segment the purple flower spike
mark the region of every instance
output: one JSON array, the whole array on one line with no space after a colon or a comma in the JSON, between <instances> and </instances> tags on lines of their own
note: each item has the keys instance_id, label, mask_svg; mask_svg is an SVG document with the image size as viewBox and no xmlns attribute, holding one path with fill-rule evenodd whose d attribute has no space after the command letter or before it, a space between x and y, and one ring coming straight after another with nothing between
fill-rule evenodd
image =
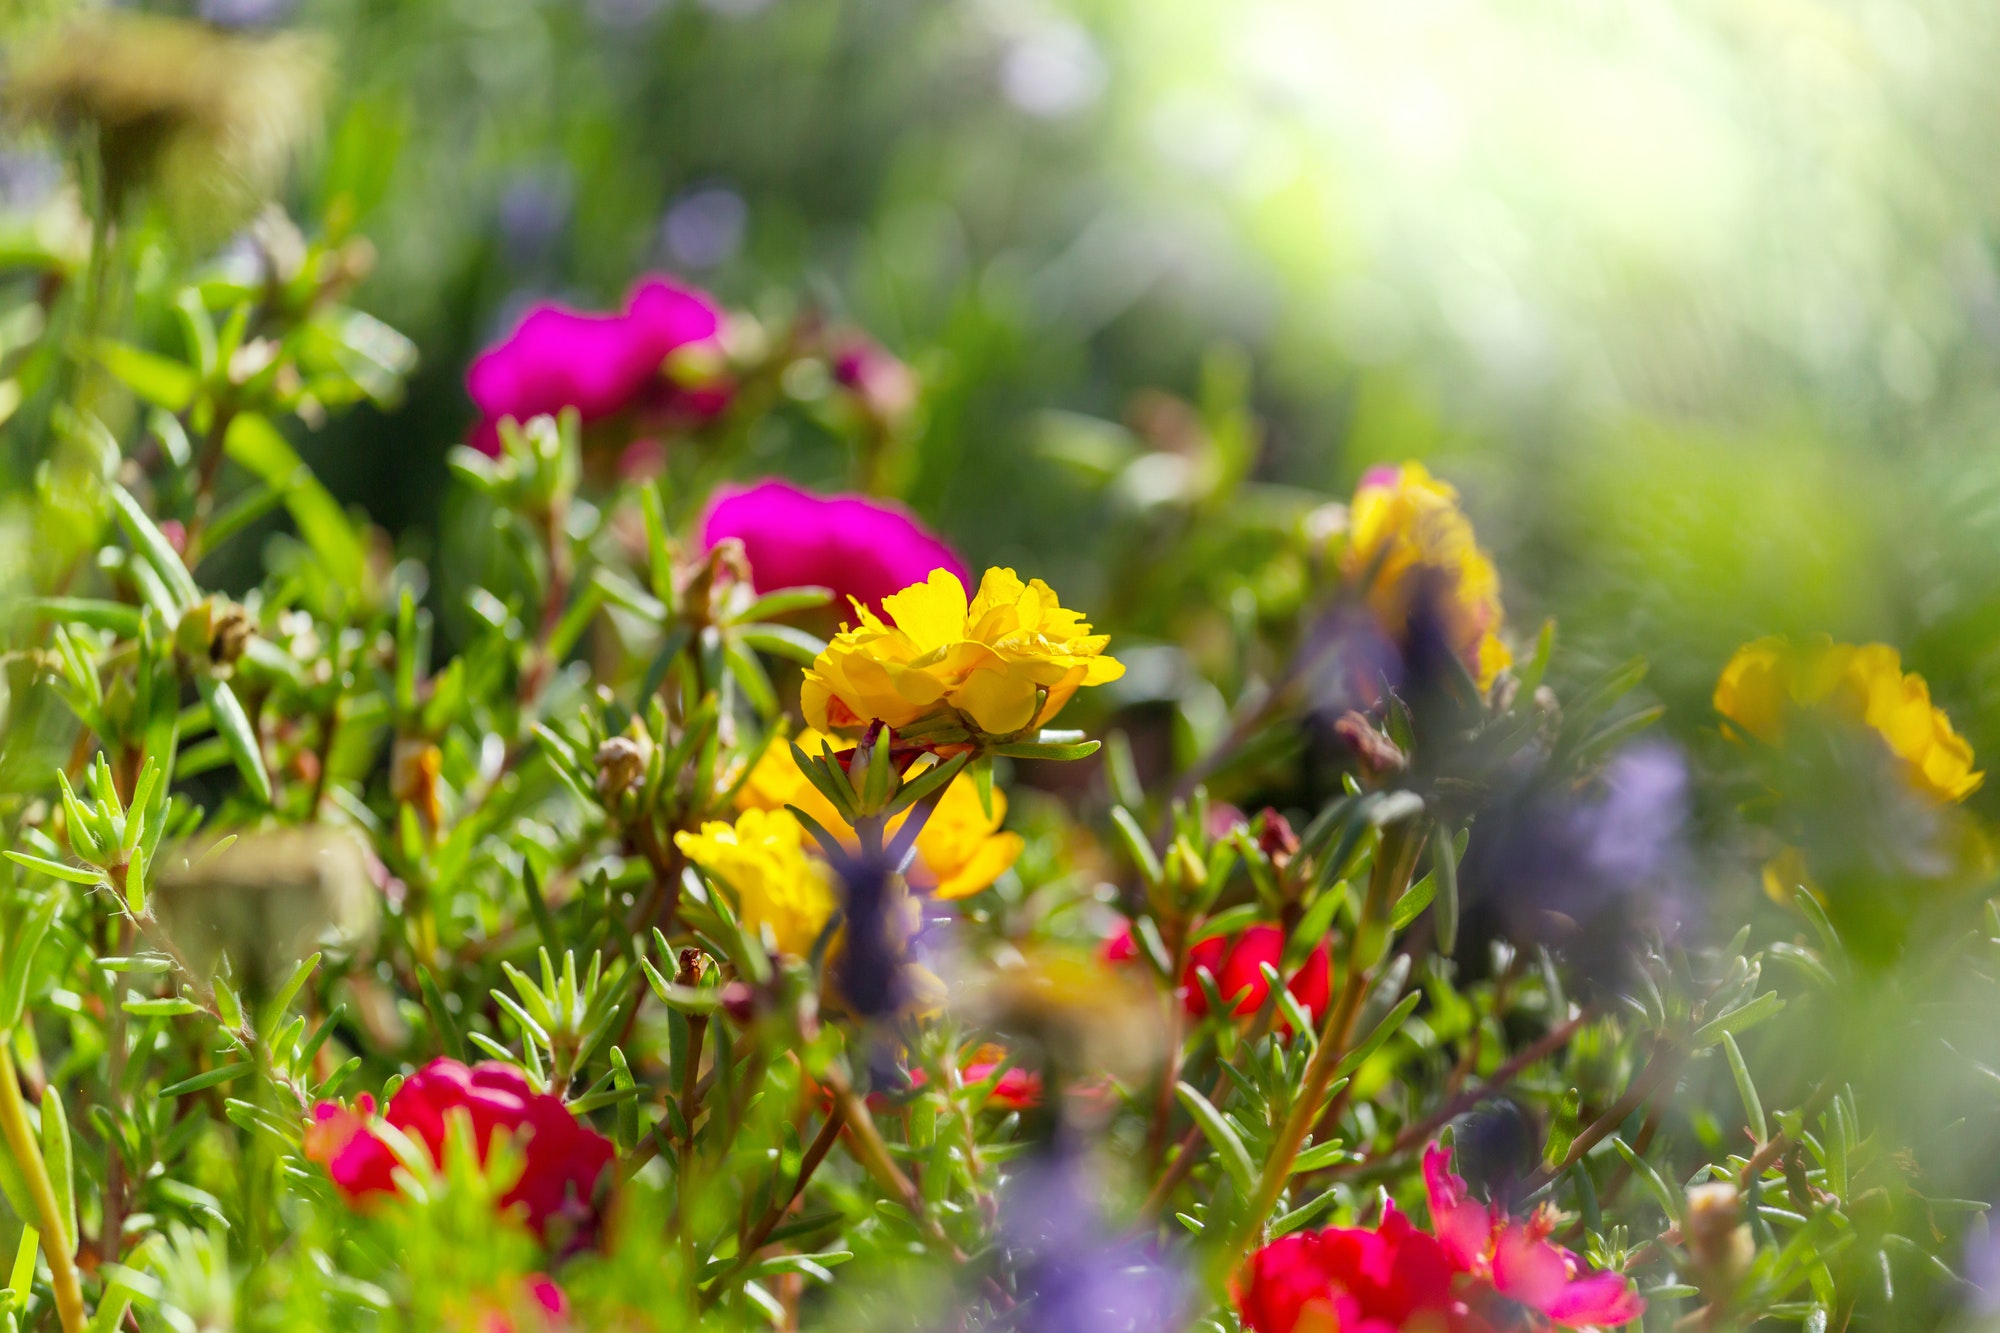
<instances>
[{"instance_id":1,"label":"purple flower spike","mask_svg":"<svg viewBox=\"0 0 2000 1333\"><path fill-rule=\"evenodd\" d=\"M968 586L973 582L963 562L945 543L900 506L855 495L821 497L779 480L767 480L746 489L720 491L703 517L700 537L706 549L729 537L743 542L758 592L814 584L834 589L842 613L850 596L879 613L884 597L927 579L934 569L946 569Z\"/></svg>"},{"instance_id":2,"label":"purple flower spike","mask_svg":"<svg viewBox=\"0 0 2000 1333\"><path fill-rule=\"evenodd\" d=\"M573 406L588 423L636 406L658 406L705 418L726 405L727 393L709 389L678 392L661 377L662 364L673 351L718 337L723 312L706 294L655 275L635 286L622 313L590 314L547 303L533 308L505 341L481 354L467 370L467 392L483 414L470 443L487 454L498 454L497 422L508 416L520 421Z\"/></svg>"}]
</instances>

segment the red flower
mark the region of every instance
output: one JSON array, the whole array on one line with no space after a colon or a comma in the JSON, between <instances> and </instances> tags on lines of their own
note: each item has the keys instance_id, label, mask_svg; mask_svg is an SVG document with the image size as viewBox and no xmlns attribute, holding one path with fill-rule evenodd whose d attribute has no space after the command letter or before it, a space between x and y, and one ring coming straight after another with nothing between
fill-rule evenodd
<instances>
[{"instance_id":1,"label":"red flower","mask_svg":"<svg viewBox=\"0 0 2000 1333\"><path fill-rule=\"evenodd\" d=\"M1179 990L1188 1014L1199 1018L1208 1012L1208 999L1195 974L1205 968L1214 978L1218 994L1227 1002L1234 999L1233 1013L1238 1016L1253 1014L1262 1006L1270 990L1259 965L1279 969L1285 941L1284 932L1276 925L1260 924L1249 927L1234 937L1211 937L1192 946ZM1287 983L1287 989L1318 1023L1322 1019L1331 998L1331 958L1324 943L1317 945Z\"/></svg>"},{"instance_id":2,"label":"red flower","mask_svg":"<svg viewBox=\"0 0 2000 1333\"><path fill-rule=\"evenodd\" d=\"M523 1204L529 1225L545 1234L549 1220L558 1214L587 1217L592 1192L615 1153L610 1141L576 1120L557 1096L533 1092L517 1068L494 1061L470 1068L450 1059L437 1059L406 1080L390 1101L383 1120L425 1145L435 1160L442 1158L448 1114L461 1111L469 1118L480 1157L484 1162L496 1130L508 1131L525 1160L522 1176L501 1201L503 1205ZM355 1112L328 1101L317 1105L307 1135L307 1155L325 1164L338 1189L352 1201L396 1190L394 1153L369 1127L376 1104L364 1093Z\"/></svg>"},{"instance_id":3,"label":"red flower","mask_svg":"<svg viewBox=\"0 0 2000 1333\"><path fill-rule=\"evenodd\" d=\"M1008 1110L1026 1110L1042 1105L1044 1085L1040 1071L1015 1066L1004 1069L984 1105ZM968 1085L980 1083L990 1078L1006 1058L1006 1052L996 1045L986 1044L973 1051L961 1068L961 1081ZM929 1075L919 1066L909 1071L909 1086L913 1089L924 1087Z\"/></svg>"},{"instance_id":4,"label":"red flower","mask_svg":"<svg viewBox=\"0 0 2000 1333\"><path fill-rule=\"evenodd\" d=\"M587 423L644 403L699 420L712 416L728 403L726 387L679 388L668 383L661 373L666 356L682 347L714 341L721 330L722 312L706 294L657 275L642 280L632 291L622 312L603 314L577 312L552 303L535 306L507 339L482 353L467 371L466 388L483 415L469 443L491 456L499 453L497 422L507 416L519 422L574 406Z\"/></svg>"},{"instance_id":5,"label":"red flower","mask_svg":"<svg viewBox=\"0 0 2000 1333\"><path fill-rule=\"evenodd\" d=\"M1208 1014L1208 999L1196 975L1199 970L1209 971L1223 1000L1236 999L1231 1011L1238 1017L1256 1013L1270 993L1259 964L1279 969L1286 937L1276 925L1258 924L1232 936L1215 936L1192 945L1177 992L1187 1013L1198 1018ZM1331 956L1324 943L1315 947L1287 984L1287 989L1318 1023L1323 1019L1331 998ZM1101 944L1098 956L1109 965L1136 961L1139 949L1128 926L1122 926Z\"/></svg>"},{"instance_id":6,"label":"red flower","mask_svg":"<svg viewBox=\"0 0 2000 1333\"><path fill-rule=\"evenodd\" d=\"M1578 1276L1577 1256L1547 1240L1552 1221L1545 1212L1523 1222L1470 1199L1464 1181L1448 1171L1448 1151L1434 1144L1425 1154L1424 1170L1435 1236L1418 1230L1391 1204L1376 1229L1336 1228L1284 1237L1253 1254L1238 1287L1237 1301L1245 1323L1255 1333L1387 1333L1413 1326L1458 1333L1616 1326L1638 1318L1645 1305L1626 1277L1607 1271Z\"/></svg>"}]
</instances>

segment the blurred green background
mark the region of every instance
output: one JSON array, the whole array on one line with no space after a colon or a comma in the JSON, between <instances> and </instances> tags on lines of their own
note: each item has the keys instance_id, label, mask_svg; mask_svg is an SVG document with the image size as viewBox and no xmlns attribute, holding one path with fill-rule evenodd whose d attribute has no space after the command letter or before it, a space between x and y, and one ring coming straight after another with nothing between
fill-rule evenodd
<instances>
[{"instance_id":1,"label":"blurred green background","mask_svg":"<svg viewBox=\"0 0 2000 1333\"><path fill-rule=\"evenodd\" d=\"M1257 449L1250 490L1228 498L1232 516L1288 524L1318 497L1343 495L1368 461L1421 456L1459 484L1502 569L1518 642L1555 614L1576 673L1644 651L1679 730L1706 728L1709 684L1732 646L1758 633L1823 631L1899 644L1985 755L2000 753L2000 464L1988 440L2000 408L2000 176L1991 148L2000 102L2000 23L1972 0L1407 0L1403 3L971 0L207 0L169 8L223 24L316 31L333 71L326 131L297 174L293 208L308 219L346 193L381 258L358 303L415 337L425 359L405 406L341 418L312 447L331 485L421 550L445 502L445 450L468 425L464 364L539 297L608 307L640 271L664 267L773 319L807 302L868 328L926 375L928 418L905 493L970 559L1031 569L1118 629L1165 632L1167 614L1117 597L1120 561L1173 550L1194 490L1157 390L1208 404L1211 427L1247 404ZM833 487L846 477L838 444L792 434L753 441L752 462ZM1176 615L1229 604L1245 571L1206 559L1185 573Z\"/></svg>"}]
</instances>

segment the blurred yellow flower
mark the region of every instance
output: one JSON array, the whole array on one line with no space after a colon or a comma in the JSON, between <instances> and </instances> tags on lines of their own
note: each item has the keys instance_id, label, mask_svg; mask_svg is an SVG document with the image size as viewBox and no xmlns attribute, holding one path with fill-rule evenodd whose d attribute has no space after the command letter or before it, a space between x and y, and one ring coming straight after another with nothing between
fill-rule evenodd
<instances>
[{"instance_id":1,"label":"blurred yellow flower","mask_svg":"<svg viewBox=\"0 0 2000 1333\"><path fill-rule=\"evenodd\" d=\"M752 808L742 811L733 825L722 821L705 822L698 834L685 831L675 834L675 845L690 859L728 885L737 895L739 920L753 937L768 925L780 951L795 956L807 955L837 906L832 872L825 862L807 853L805 829L788 812Z\"/></svg>"},{"instance_id":2,"label":"blurred yellow flower","mask_svg":"<svg viewBox=\"0 0 2000 1333\"><path fill-rule=\"evenodd\" d=\"M1038 579L1024 585L1012 569L993 568L987 571L969 604L963 584L947 570L933 570L928 580L883 599L890 624L857 603L858 626L843 629L805 673L801 704L809 725L822 731L858 727L878 719L898 729L955 712L975 731L1006 737L1048 723L1081 686L1101 684L1122 677L1124 666L1104 654L1109 636L1095 635L1077 613L1062 607L1053 591Z\"/></svg>"},{"instance_id":3,"label":"blurred yellow flower","mask_svg":"<svg viewBox=\"0 0 2000 1333\"><path fill-rule=\"evenodd\" d=\"M1960 802L1982 784L1984 774L1974 770L1972 748L1954 729L1946 713L1933 705L1926 682L1919 674L1903 672L1897 650L1885 644L1852 645L1818 636L1800 645L1781 637L1767 637L1742 646L1723 669L1714 693L1714 708L1744 733L1770 745L1782 741L1792 710L1820 710L1862 724L1879 734L1894 754L1907 763L1914 786L1941 801Z\"/></svg>"},{"instance_id":4,"label":"blurred yellow flower","mask_svg":"<svg viewBox=\"0 0 2000 1333\"><path fill-rule=\"evenodd\" d=\"M1367 579L1366 598L1372 611L1392 634L1403 634L1427 573L1453 648L1484 690L1513 659L1497 632L1503 620L1498 571L1478 543L1453 486L1432 477L1421 464L1412 461L1399 467L1376 467L1364 475L1349 507L1346 543L1338 561L1342 577L1350 581Z\"/></svg>"},{"instance_id":5,"label":"blurred yellow flower","mask_svg":"<svg viewBox=\"0 0 2000 1333\"><path fill-rule=\"evenodd\" d=\"M982 891L1014 864L1024 846L1019 835L999 830L1006 813L1005 793L995 788L991 816L982 809L973 779L962 774L949 784L916 841L916 858L909 875L912 884L942 899L958 899ZM858 847L858 841L830 802L800 771L787 739L772 739L737 793L738 809L783 810L788 803L805 811L837 837ZM827 736L809 729L795 739L809 755L818 754ZM887 830L892 837L910 815L907 811L891 820Z\"/></svg>"}]
</instances>

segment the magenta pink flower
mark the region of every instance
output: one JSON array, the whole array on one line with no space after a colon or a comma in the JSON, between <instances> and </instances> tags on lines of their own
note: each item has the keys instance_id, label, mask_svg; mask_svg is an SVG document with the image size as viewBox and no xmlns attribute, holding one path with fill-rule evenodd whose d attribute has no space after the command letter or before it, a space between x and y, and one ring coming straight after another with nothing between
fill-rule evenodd
<instances>
[{"instance_id":1,"label":"magenta pink flower","mask_svg":"<svg viewBox=\"0 0 2000 1333\"><path fill-rule=\"evenodd\" d=\"M529 1224L545 1235L550 1219L559 1214L587 1220L596 1183L615 1154L611 1142L574 1118L558 1096L534 1092L518 1069L493 1060L472 1067L441 1057L410 1076L391 1099L382 1119L427 1147L435 1160L443 1155L448 1114L462 1111L469 1119L482 1161L490 1149L495 1131L507 1130L526 1159L522 1176L501 1201L504 1205L523 1204ZM353 1111L331 1101L316 1105L306 1136L307 1156L324 1164L338 1189L352 1201L397 1191L395 1154L372 1130L375 1100L364 1093Z\"/></svg>"},{"instance_id":2,"label":"magenta pink flower","mask_svg":"<svg viewBox=\"0 0 2000 1333\"><path fill-rule=\"evenodd\" d=\"M510 416L519 422L574 406L587 423L633 408L645 408L699 420L713 415L728 403L726 386L691 389L671 384L661 375L662 363L676 349L714 340L721 330L722 311L708 295L655 274L642 280L631 293L622 312L603 314L577 312L552 303L535 306L506 340L482 353L467 370L466 390L483 415L470 442L487 454L498 454L498 421Z\"/></svg>"},{"instance_id":3,"label":"magenta pink flower","mask_svg":"<svg viewBox=\"0 0 2000 1333\"><path fill-rule=\"evenodd\" d=\"M758 592L812 584L834 589L841 610L849 597L880 613L882 598L927 579L933 570L944 569L969 585L969 572L951 548L897 504L852 495L819 496L773 478L747 488L719 491L700 521L704 549L730 537L743 542Z\"/></svg>"},{"instance_id":4,"label":"magenta pink flower","mask_svg":"<svg viewBox=\"0 0 2000 1333\"><path fill-rule=\"evenodd\" d=\"M1471 1201L1465 1181L1448 1171L1449 1152L1434 1143L1425 1152L1424 1173L1432 1219L1432 1235L1420 1231L1390 1203L1376 1228L1334 1228L1285 1236L1254 1253L1236 1284L1237 1304L1247 1327L1257 1333L1295 1333L1336 1328L1345 1333L1386 1333L1420 1327L1446 1333L1513 1333L1550 1328L1612 1327L1640 1317L1645 1304L1628 1279L1614 1271L1580 1274L1577 1256L1547 1239L1552 1222L1546 1213L1521 1221L1497 1207Z\"/></svg>"},{"instance_id":5,"label":"magenta pink flower","mask_svg":"<svg viewBox=\"0 0 2000 1333\"><path fill-rule=\"evenodd\" d=\"M1449 1170L1449 1151L1434 1143L1426 1150L1423 1168L1434 1234L1463 1271L1490 1282L1501 1297L1540 1315L1556 1325L1569 1328L1613 1326L1635 1319L1643 1312L1644 1302L1627 1278L1613 1271L1579 1274L1580 1262L1574 1254L1547 1239L1553 1224L1549 1215L1541 1212L1525 1220L1512 1219L1501 1207L1471 1200L1466 1182Z\"/></svg>"}]
</instances>

